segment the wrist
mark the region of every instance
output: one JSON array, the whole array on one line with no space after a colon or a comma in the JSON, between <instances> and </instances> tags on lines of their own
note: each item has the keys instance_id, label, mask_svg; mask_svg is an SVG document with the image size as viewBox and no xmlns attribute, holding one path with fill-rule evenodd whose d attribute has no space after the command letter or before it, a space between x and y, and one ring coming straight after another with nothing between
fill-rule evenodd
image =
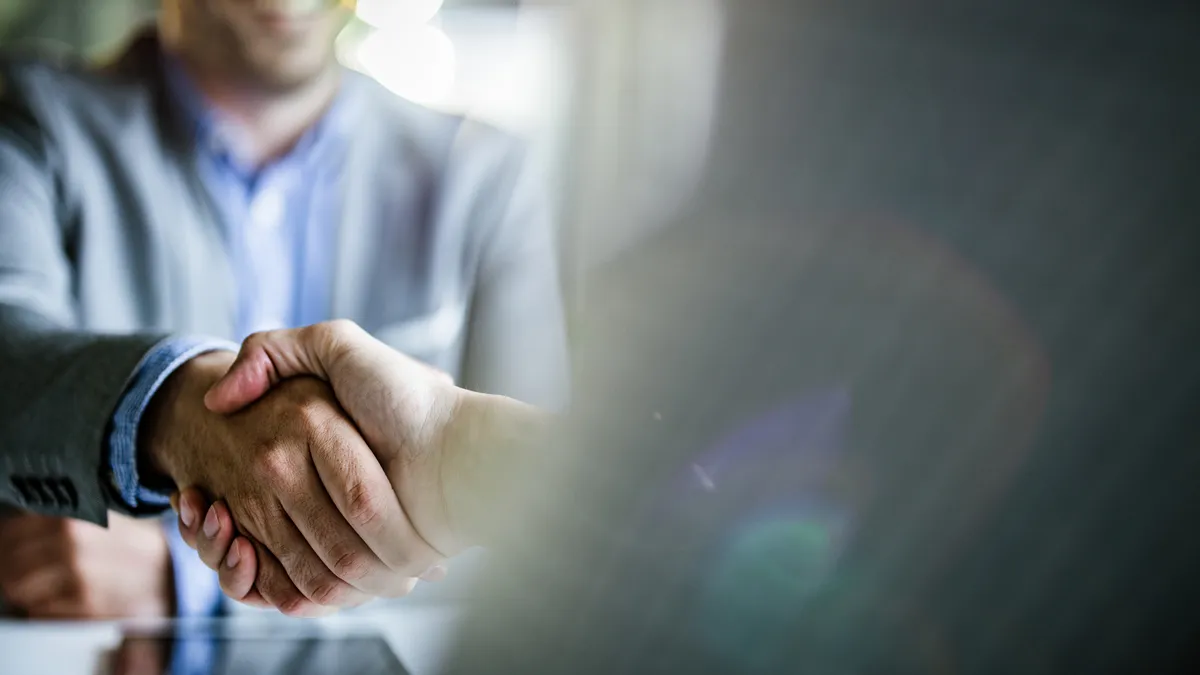
<instances>
[{"instance_id":1,"label":"wrist","mask_svg":"<svg viewBox=\"0 0 1200 675\"><path fill-rule=\"evenodd\" d=\"M210 351L195 356L177 368L164 382L149 402L138 429L138 452L139 472L145 482L154 480L165 481L173 480L179 465L179 453L183 447L179 440L187 435L187 421L204 408L203 395L228 369L237 355L226 351Z\"/></svg>"},{"instance_id":2,"label":"wrist","mask_svg":"<svg viewBox=\"0 0 1200 675\"><path fill-rule=\"evenodd\" d=\"M543 411L510 398L460 390L461 395L449 424L443 449L443 479L448 520L452 524L457 538L465 546L490 545L502 536L520 510L518 502L537 482L535 473L543 464L544 455L541 443L552 418Z\"/></svg>"}]
</instances>

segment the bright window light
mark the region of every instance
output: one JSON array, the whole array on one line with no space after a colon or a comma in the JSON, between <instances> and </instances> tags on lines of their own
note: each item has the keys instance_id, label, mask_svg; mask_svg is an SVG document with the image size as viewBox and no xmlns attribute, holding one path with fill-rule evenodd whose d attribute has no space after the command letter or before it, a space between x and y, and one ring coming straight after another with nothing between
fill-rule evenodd
<instances>
[{"instance_id":1,"label":"bright window light","mask_svg":"<svg viewBox=\"0 0 1200 675\"><path fill-rule=\"evenodd\" d=\"M454 45L446 34L439 29L428 25L410 25L373 31L358 45L353 62L364 72L398 95L422 104L434 105L442 102L452 93L455 81L456 58Z\"/></svg>"},{"instance_id":2,"label":"bright window light","mask_svg":"<svg viewBox=\"0 0 1200 675\"><path fill-rule=\"evenodd\" d=\"M424 24L434 17L443 6L444 0L357 0L356 15L361 21L377 28L385 29L414 24Z\"/></svg>"}]
</instances>

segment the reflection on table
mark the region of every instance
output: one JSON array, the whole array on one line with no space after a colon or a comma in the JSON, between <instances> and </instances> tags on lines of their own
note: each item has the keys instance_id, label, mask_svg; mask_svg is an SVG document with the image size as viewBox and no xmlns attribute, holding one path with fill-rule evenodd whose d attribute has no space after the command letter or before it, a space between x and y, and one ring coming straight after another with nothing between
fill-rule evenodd
<instances>
[{"instance_id":1,"label":"reflection on table","mask_svg":"<svg viewBox=\"0 0 1200 675\"><path fill-rule=\"evenodd\" d=\"M292 619L265 612L248 612L217 620L128 624L101 622L68 622L54 623L0 620L0 675L131 675L152 674L223 675L293 673L431 674L437 672L450 645L461 610L456 603L383 604L376 609L366 606L350 613L317 620ZM398 661L386 658L388 649L396 654Z\"/></svg>"}]
</instances>

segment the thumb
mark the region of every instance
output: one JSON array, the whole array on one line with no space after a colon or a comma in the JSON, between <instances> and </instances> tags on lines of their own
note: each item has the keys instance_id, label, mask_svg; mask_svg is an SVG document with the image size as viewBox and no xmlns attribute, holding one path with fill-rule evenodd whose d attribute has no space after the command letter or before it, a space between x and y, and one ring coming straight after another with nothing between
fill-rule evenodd
<instances>
[{"instance_id":1,"label":"thumb","mask_svg":"<svg viewBox=\"0 0 1200 675\"><path fill-rule=\"evenodd\" d=\"M205 406L213 412L227 414L241 409L262 397L280 380L301 375L311 375L327 380L323 363L323 352L329 341L316 339L311 330L314 326L309 328L280 330L253 334L245 340L237 357L227 373L209 389L204 398Z\"/></svg>"}]
</instances>

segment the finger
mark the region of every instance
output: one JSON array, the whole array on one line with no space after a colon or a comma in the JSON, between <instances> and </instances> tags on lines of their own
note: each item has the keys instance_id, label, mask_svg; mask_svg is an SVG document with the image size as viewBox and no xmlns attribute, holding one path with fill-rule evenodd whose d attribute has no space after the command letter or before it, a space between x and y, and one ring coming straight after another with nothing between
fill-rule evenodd
<instances>
[{"instance_id":1,"label":"finger","mask_svg":"<svg viewBox=\"0 0 1200 675\"><path fill-rule=\"evenodd\" d=\"M373 452L356 432L351 434L334 434L311 446L311 456L325 490L345 520L378 558L393 572L402 576L415 577L444 558L419 536L406 515L387 476Z\"/></svg>"},{"instance_id":2,"label":"finger","mask_svg":"<svg viewBox=\"0 0 1200 675\"><path fill-rule=\"evenodd\" d=\"M221 564L227 556L235 534L233 521L228 509L222 501L217 501L210 506L205 516L196 539L196 547L200 557L206 566L215 571L219 570Z\"/></svg>"},{"instance_id":3,"label":"finger","mask_svg":"<svg viewBox=\"0 0 1200 675\"><path fill-rule=\"evenodd\" d=\"M279 497L284 510L328 570L341 580L368 595L390 597L403 590L401 575L395 573L369 548L341 514L326 491L310 457L308 470L304 472L308 485L306 489L287 491ZM341 422L323 438L315 439L314 445L336 446L351 440L345 436L358 434L348 422Z\"/></svg>"},{"instance_id":4,"label":"finger","mask_svg":"<svg viewBox=\"0 0 1200 675\"><path fill-rule=\"evenodd\" d=\"M221 590L230 598L247 605L259 607L270 607L254 585L258 570L257 552L247 537L239 536L234 539L225 558L219 567L218 574Z\"/></svg>"},{"instance_id":5,"label":"finger","mask_svg":"<svg viewBox=\"0 0 1200 675\"><path fill-rule=\"evenodd\" d=\"M332 613L332 608L323 607L311 601L297 588L280 562L265 546L255 540L250 540L258 563L258 570L255 581L255 586L265 603L287 615L295 617L317 617Z\"/></svg>"},{"instance_id":6,"label":"finger","mask_svg":"<svg viewBox=\"0 0 1200 675\"><path fill-rule=\"evenodd\" d=\"M298 328L256 333L246 339L229 371L206 392L205 403L209 410L218 413L232 413L257 400L282 379L303 375L313 376L329 381L328 364L332 363L352 345L362 348L364 344L374 343L383 347L359 326L345 319ZM454 380L450 374L428 364L409 359L446 383L453 386Z\"/></svg>"},{"instance_id":7,"label":"finger","mask_svg":"<svg viewBox=\"0 0 1200 675\"><path fill-rule=\"evenodd\" d=\"M362 440L353 424L341 419L330 423L310 445L311 457L306 475L312 482L303 490L287 490L280 498L284 509L327 568L339 578L372 596L395 597L406 592L407 577L414 577L412 573L404 573L403 565L392 565L380 557L374 546L368 545L350 519L358 517L363 530L376 534L377 541L403 533L402 527L384 528L383 537L373 530L383 521L361 511L374 509L373 503L385 504L379 508L384 518L401 525L407 525L400 503L376 457ZM332 461L339 461L349 468L340 473L357 472L371 479L371 497L355 497L339 489L344 508L328 491L324 477ZM406 563L409 559L398 554L392 556L392 562ZM340 485L335 477L331 482ZM358 504L351 503L358 498Z\"/></svg>"},{"instance_id":8,"label":"finger","mask_svg":"<svg viewBox=\"0 0 1200 675\"><path fill-rule=\"evenodd\" d=\"M291 586L299 590L304 598L318 605L326 607L339 607L361 601L365 595L334 575L324 564L281 506L279 512L268 519L270 526L257 528L268 533L265 537L256 535L259 566L259 574L256 585L265 598L274 605L287 613L287 605L276 602L272 596L278 589L286 594L288 590L263 555L264 549L274 554L272 558L282 569ZM271 573L264 583L263 572Z\"/></svg>"},{"instance_id":9,"label":"finger","mask_svg":"<svg viewBox=\"0 0 1200 675\"><path fill-rule=\"evenodd\" d=\"M178 523L181 538L193 549L197 549L197 537L202 526L203 518L208 508L207 498L201 491L195 488L187 488L178 493L178 509L179 514Z\"/></svg>"},{"instance_id":10,"label":"finger","mask_svg":"<svg viewBox=\"0 0 1200 675\"><path fill-rule=\"evenodd\" d=\"M272 609L272 605L265 600L256 588L252 588L248 594L242 598L235 601L247 606L259 609Z\"/></svg>"},{"instance_id":11,"label":"finger","mask_svg":"<svg viewBox=\"0 0 1200 675\"><path fill-rule=\"evenodd\" d=\"M304 340L306 328L279 330L253 334L244 341L237 357L227 373L206 393L205 404L212 412L227 413L236 411L258 399L280 380L302 374L313 375L327 380L322 362L312 350L314 340ZM314 332L308 331L308 335L312 337Z\"/></svg>"}]
</instances>

